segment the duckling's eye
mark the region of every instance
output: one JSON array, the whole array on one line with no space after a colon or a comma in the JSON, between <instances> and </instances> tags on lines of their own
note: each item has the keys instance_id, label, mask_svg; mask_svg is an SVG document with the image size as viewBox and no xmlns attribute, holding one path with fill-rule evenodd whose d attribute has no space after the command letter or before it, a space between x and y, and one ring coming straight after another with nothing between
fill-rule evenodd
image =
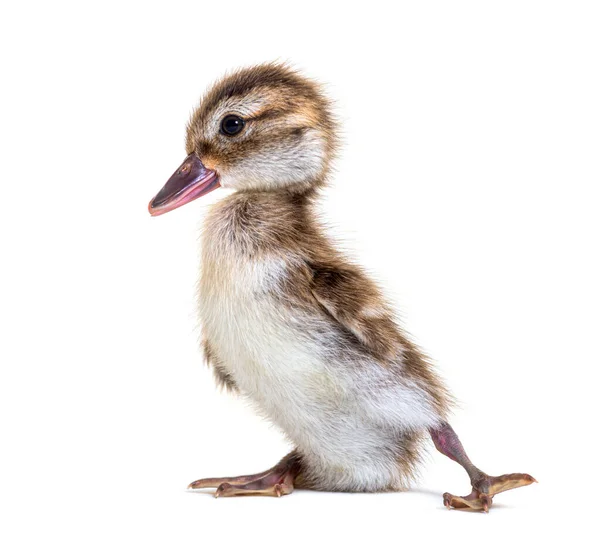
<instances>
[{"instance_id":1,"label":"duckling's eye","mask_svg":"<svg viewBox=\"0 0 600 548\"><path fill-rule=\"evenodd\" d=\"M221 132L226 135L231 136L238 134L243 128L246 122L240 117L236 115L228 115L223 118L221 125Z\"/></svg>"}]
</instances>

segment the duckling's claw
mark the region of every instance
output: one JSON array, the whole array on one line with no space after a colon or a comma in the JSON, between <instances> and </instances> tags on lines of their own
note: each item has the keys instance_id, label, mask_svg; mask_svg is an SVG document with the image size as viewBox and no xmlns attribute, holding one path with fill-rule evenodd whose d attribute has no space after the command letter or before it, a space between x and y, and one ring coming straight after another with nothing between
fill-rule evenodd
<instances>
[{"instance_id":1,"label":"duckling's claw","mask_svg":"<svg viewBox=\"0 0 600 548\"><path fill-rule=\"evenodd\" d=\"M471 493L464 497L455 496L449 493L444 493L443 498L445 507L449 509L463 509L488 512L492 502L492 498L473 489Z\"/></svg>"},{"instance_id":2,"label":"duckling's claw","mask_svg":"<svg viewBox=\"0 0 600 548\"><path fill-rule=\"evenodd\" d=\"M443 501L444 505L448 510L452 509L451 502L451 501L453 497L451 494L446 492L446 493L443 494Z\"/></svg>"}]
</instances>

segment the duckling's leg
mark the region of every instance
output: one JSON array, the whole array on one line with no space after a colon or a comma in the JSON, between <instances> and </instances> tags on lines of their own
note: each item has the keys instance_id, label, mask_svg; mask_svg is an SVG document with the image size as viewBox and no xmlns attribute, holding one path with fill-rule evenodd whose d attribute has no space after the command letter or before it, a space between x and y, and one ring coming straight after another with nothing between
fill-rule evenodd
<instances>
[{"instance_id":1,"label":"duckling's leg","mask_svg":"<svg viewBox=\"0 0 600 548\"><path fill-rule=\"evenodd\" d=\"M261 473L244 476L200 479L191 483L187 488L194 489L216 487L215 497L246 495L254 495L279 496L290 494L294 488L294 481L300 470L301 466L300 454L294 451L285 457L274 467Z\"/></svg>"},{"instance_id":2,"label":"duckling's leg","mask_svg":"<svg viewBox=\"0 0 600 548\"><path fill-rule=\"evenodd\" d=\"M507 490L528 485L536 481L533 477L527 474L516 473L499 476L489 476L473 465L466 453L457 435L449 424L444 423L438 428L429 431L436 447L441 453L460 464L469 475L473 489L471 493L464 497L458 497L445 492L443 496L444 505L448 508L466 508L488 512L494 495Z\"/></svg>"}]
</instances>

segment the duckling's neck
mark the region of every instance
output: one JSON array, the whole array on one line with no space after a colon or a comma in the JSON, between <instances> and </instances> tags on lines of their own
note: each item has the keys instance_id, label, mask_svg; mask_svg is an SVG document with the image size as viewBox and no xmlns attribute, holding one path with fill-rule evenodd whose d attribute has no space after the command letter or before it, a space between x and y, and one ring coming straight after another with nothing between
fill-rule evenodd
<instances>
[{"instance_id":1,"label":"duckling's neck","mask_svg":"<svg viewBox=\"0 0 600 548\"><path fill-rule=\"evenodd\" d=\"M203 239L224 247L232 254L252 256L268 253L304 251L323 239L313 213L314 193L293 193L282 191L263 191L253 190L236 192L213 205L207 216L204 224Z\"/></svg>"}]
</instances>

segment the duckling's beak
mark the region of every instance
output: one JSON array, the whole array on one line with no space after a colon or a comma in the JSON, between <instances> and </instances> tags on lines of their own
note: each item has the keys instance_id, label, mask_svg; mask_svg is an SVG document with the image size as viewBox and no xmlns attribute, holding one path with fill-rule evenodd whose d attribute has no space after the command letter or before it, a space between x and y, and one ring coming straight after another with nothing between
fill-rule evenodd
<instances>
[{"instance_id":1,"label":"duckling's beak","mask_svg":"<svg viewBox=\"0 0 600 548\"><path fill-rule=\"evenodd\" d=\"M152 216L157 216L169 212L210 192L220 186L218 174L213 170L206 168L196 154L192 152L184 161L149 204L148 209Z\"/></svg>"}]
</instances>

